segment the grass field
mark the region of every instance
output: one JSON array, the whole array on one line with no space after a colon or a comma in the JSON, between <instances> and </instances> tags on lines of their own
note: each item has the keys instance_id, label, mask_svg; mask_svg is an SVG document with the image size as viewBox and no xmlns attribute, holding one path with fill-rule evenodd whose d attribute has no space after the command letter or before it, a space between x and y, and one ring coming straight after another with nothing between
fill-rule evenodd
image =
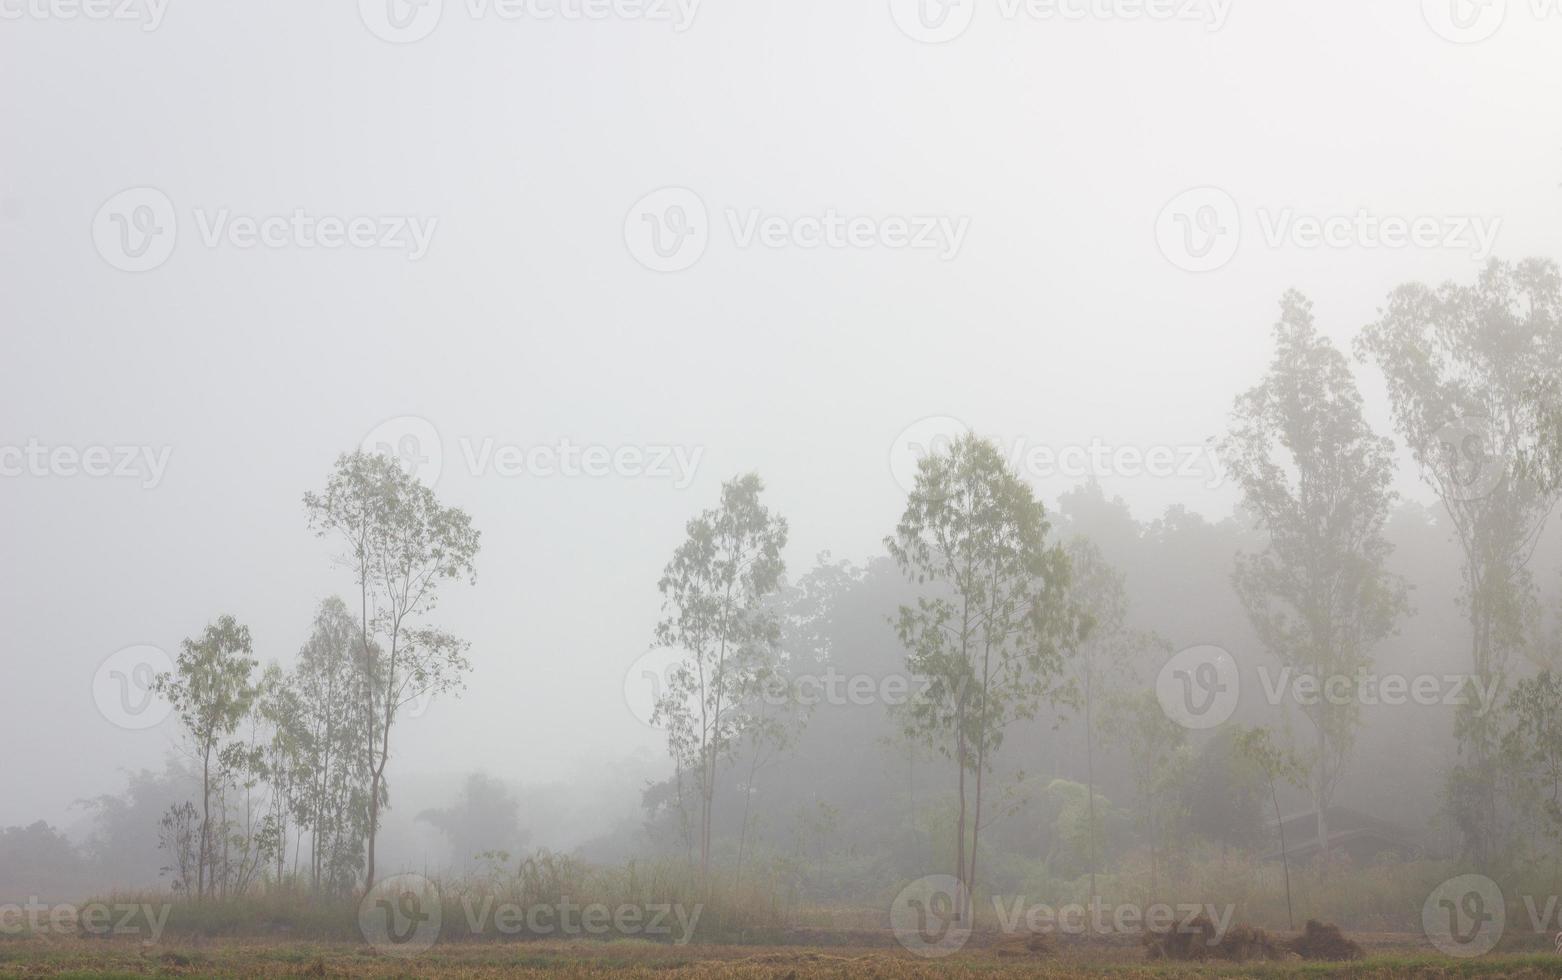
<instances>
[{"instance_id":1,"label":"grass field","mask_svg":"<svg viewBox=\"0 0 1562 980\"><path fill-rule=\"evenodd\" d=\"M641 978L724 977L788 980L858 977L910 980L941 977L996 978L1043 977L1183 978L1204 977L1427 977L1562 978L1562 957L1529 953L1510 953L1463 960L1437 955L1409 935L1360 936L1369 958L1348 964L1291 961L1268 963L1197 965L1147 962L1135 943L1071 944L1039 957L1014 944L978 945L938 960L920 959L897 948L882 946L786 946L678 945L628 940L609 942L571 941L447 944L408 960L385 956L360 943L304 944L279 941L215 940L148 945L133 941L33 938L0 941L0 977L227 977L462 978L543 977Z\"/></svg>"}]
</instances>

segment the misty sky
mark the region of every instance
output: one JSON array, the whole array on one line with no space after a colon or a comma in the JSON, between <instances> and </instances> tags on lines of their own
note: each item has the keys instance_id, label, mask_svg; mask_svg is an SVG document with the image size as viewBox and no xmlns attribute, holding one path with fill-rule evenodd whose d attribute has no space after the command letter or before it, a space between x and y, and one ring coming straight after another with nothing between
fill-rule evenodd
<instances>
[{"instance_id":1,"label":"misty sky","mask_svg":"<svg viewBox=\"0 0 1562 980\"><path fill-rule=\"evenodd\" d=\"M449 587L436 620L473 643L471 690L408 724L389 775L481 768L514 779L553 778L660 744L623 704L624 671L650 644L660 570L692 517L732 474L756 469L791 526L790 570L803 573L822 549L856 561L878 553L904 499L889 458L899 435L920 418L948 415L1011 446L1197 447L1222 432L1233 397L1263 372L1280 293L1294 285L1312 296L1322 330L1346 346L1393 286L1408 280L1471 279L1486 256L1459 228L1493 228L1497 257L1562 256L1562 19L1510 0L1505 22L1471 44L1440 37L1438 1L1191 4L1189 19L1130 19L1126 1L1081 19L1003 13L1006 0L977 0L969 30L943 44L920 43L896 26L909 7L884 1L703 2L691 20L512 18L447 0L437 30L409 44L376 37L371 2L128 2L129 20L62 17L63 0L0 0L0 448L111 447L141 447L167 469L123 478L22 470L0 477L4 783L0 824L70 819L73 800L122 787L121 770L159 764L177 730L122 731L94 707L93 672L115 650L145 642L169 651L223 612L252 626L260 659L292 661L320 599L352 584L306 527L300 497L388 419L421 418L439 435L441 499L467 509L484 536L476 587ZM559 445L697 457L692 476L499 473L499 448ZM691 190L705 209L703 254L678 272L647 269L641 201L664 187ZM1165 253L1157 225L1202 234L1220 210L1161 216L1170 202L1199 187L1219 188L1239 210L1240 242L1220 268L1194 274ZM156 210L100 214L123 190L154 187L175 209L177 241L157 268L127 272L103 254ZM1101 475L1145 519L1176 503L1224 517L1236 498L1205 469L1185 477ZM1354 221L1363 208L1373 220L1433 219L1459 243L1370 248ZM372 246L304 247L294 212L313 222L370 218ZM834 217L868 219L877 244L802 244ZM1296 220L1351 217L1351 240L1309 248ZM245 220L288 215L279 245L243 247ZM1375 371L1359 368L1376 425L1389 427ZM890 247L898 221L937 247ZM397 225L428 233L420 254L398 244ZM1077 480L1037 478L1049 502ZM775 217L794 221L792 237L766 238ZM1407 465L1402 487L1425 498Z\"/></svg>"}]
</instances>

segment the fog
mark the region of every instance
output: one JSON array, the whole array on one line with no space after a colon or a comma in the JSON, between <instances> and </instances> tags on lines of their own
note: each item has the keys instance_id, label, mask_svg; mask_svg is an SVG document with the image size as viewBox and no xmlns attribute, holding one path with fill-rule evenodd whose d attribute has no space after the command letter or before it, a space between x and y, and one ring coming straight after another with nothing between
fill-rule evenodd
<instances>
[{"instance_id":1,"label":"fog","mask_svg":"<svg viewBox=\"0 0 1562 980\"><path fill-rule=\"evenodd\" d=\"M1311 299L1318 331L1349 359L1370 428L1395 440L1389 569L1413 587L1409 611L1369 654L1380 671L1469 671L1458 548L1437 494L1398 432L1382 370L1355 343L1401 284L1476 283L1489 261L1562 258L1562 12L1509 2L1501 26L1459 27L1437 3L1022 4L965 0L939 28L899 1L671 4L585 17L586 6L445 3L436 28L395 28L369 3L130 3L116 16L69 15L41 0L0 2L0 448L0 654L6 665L0 828L46 821L83 846L95 833L90 799L125 793L135 775L189 756L177 716L143 729L103 711L104 665L118 650L154 646L170 657L224 614L250 628L255 660L294 666L322 599L359 595L339 541L312 531L303 495L323 489L342 453L389 450L482 535L473 579L444 582L428 621L469 643L465 688L421 701L396 721L381 860L389 869L470 868L465 848L562 851L609 863L671 849L642 795L674 774L666 739L634 694L664 608L658 582L696 515L719 506L725 481L758 473L765 507L786 520L785 582L796 587L826 553L856 570L825 615L833 663L878 677L906 666L892 620L920 593L887 553L924 453L964 429L995 442L1047 508L1053 543L1086 534L1126 579L1130 623L1165 644L1135 663L1141 691L1170 653L1207 643L1229 651L1255 693L1259 666L1275 664L1231 586L1237 554L1264 547L1219 449L1237 399L1269 369L1281 296L1293 287ZM877 703L822 708L757 783L742 752L722 770L771 819L742 833L781 853L814 854L809 808L834 807L860 855L899 808L892 716ZM1435 819L1446 773L1458 760L1451 707L1367 708L1334 802L1411 829L1428 853L1459 855L1459 830ZM1084 781L1072 711L1050 708L1011 731L995 761L994 786L1030 775ZM457 805L473 773L500 782L517 803L516 836L454 843L426 814ZM1531 564L1541 636L1562 593L1562 529L1549 522ZM1237 719L1312 738L1305 716L1246 697ZM1126 813L1132 798L1128 758L1104 754L1095 781ZM925 794L952 792L954 767L931 756L911 778ZM126 886L156 886L157 853L125 859ZM922 870L948 870L941 836Z\"/></svg>"}]
</instances>

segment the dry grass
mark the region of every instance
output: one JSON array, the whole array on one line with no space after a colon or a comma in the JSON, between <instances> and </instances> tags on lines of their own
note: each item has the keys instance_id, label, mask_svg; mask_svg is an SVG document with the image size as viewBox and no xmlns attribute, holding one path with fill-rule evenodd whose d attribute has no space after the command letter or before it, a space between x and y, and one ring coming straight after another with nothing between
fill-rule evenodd
<instances>
[{"instance_id":1,"label":"dry grass","mask_svg":"<svg viewBox=\"0 0 1562 980\"><path fill-rule=\"evenodd\" d=\"M757 980L802 980L867 977L882 980L929 980L952 976L1005 980L1032 977L1057 980L1067 977L1139 978L1251 977L1272 978L1347 976L1378 980L1414 977L1501 977L1521 980L1562 977L1562 959L1553 956L1491 957L1466 962L1417 953L1413 938L1406 935L1402 953L1375 956L1346 968L1291 959L1279 962L1149 963L1133 945L1048 943L1033 951L1024 939L975 946L943 960L922 960L896 949L853 947L787 947L679 946L632 941L445 944L418 958L403 960L380 956L361 944L313 945L220 941L174 947L150 947L128 942L69 939L0 941L0 977L86 977L377 978L406 977L459 978L613 978L617 980L666 980L673 978L753 978Z\"/></svg>"}]
</instances>

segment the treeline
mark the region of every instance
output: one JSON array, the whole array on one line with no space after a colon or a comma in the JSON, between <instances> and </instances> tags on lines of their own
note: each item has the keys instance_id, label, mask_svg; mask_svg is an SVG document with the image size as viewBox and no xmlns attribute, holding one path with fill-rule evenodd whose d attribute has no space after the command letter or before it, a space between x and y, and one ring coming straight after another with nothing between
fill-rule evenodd
<instances>
[{"instance_id":1,"label":"treeline","mask_svg":"<svg viewBox=\"0 0 1562 980\"><path fill-rule=\"evenodd\" d=\"M1473 285L1402 286L1353 344L1357 361L1374 365L1386 380L1398 443L1369 426L1351 358L1315 328L1310 302L1294 291L1283 297L1270 369L1235 401L1221 457L1241 493L1241 546L1209 555L1220 585L1189 596L1197 609L1233 596L1245 621L1242 645L1215 634L1170 641L1164 625L1132 615L1122 573L1107 560L1108 544L1056 533L1051 516L995 445L971 434L925 455L885 553L903 581L875 612L899 640L894 662L877 667L919 679L919 695L855 729L903 746L909 772L904 794L842 756L862 752L883 768L883 744L838 733L788 793L765 776L807 732L814 707L788 698L800 678L830 665L832 603L857 588L862 571L827 564L788 586L780 559L788 524L762 504L760 479L747 475L724 486L720 505L694 518L659 583L665 610L652 641L682 652L656 705L676 774L645 797L661 846L682 851L698 879L741 873L755 846L755 822L795 805L795 858L809 833L823 840L858 802L914 846L922 872L948 871L968 890L1035 854L990 853L984 832L1016 813L1015 791L1052 800L1059 822L1050 857L1095 881L1116 807L1098 798L1094 760L1105 744L1119 753L1152 893L1166 849L1203 819L1210 841L1251 844L1258 830L1226 827L1204 800L1228 800L1230 814L1257 817L1256 800L1298 786L1311 804L1322 872L1330 866L1328 817L1360 748L1367 678L1382 650L1415 615L1413 579L1439 570L1396 568L1390 523L1404 514L1393 488L1401 443L1442 505L1429 530L1456 545L1441 572L1456 575L1462 637L1433 633L1429 648L1462 651L1456 711L1445 721L1453 750L1426 768L1440 784L1432 811L1457 837L1457 858L1492 874L1556 860L1562 837L1562 677L1551 672L1559 645L1530 566L1562 487L1562 289L1551 262L1492 263ZM1202 641L1232 647L1239 671L1274 663L1294 682L1331 686L1331 697L1244 706L1252 721L1207 733L1178 721L1155 694L1156 671L1176 649ZM821 799L820 762L849 769L880 794L878 806L846 786L834 800ZM1024 785L1023 771L1069 772L1081 787ZM1038 718L1075 727L1075 740L1039 735ZM918 752L924 754L941 787L916 786Z\"/></svg>"},{"instance_id":2,"label":"treeline","mask_svg":"<svg viewBox=\"0 0 1562 980\"><path fill-rule=\"evenodd\" d=\"M758 475L727 481L715 506L694 515L658 583L664 610L647 639L678 654L654 707L674 771L645 790L643 815L578 852L606 864L652 855L678 860L701 887L763 879L815 900L876 897L905 877L950 872L966 891L1087 895L1130 886L1153 896L1211 854L1258 857L1274 849L1274 818L1298 806L1315 809L1320 877L1335 867L1326 817L1342 797L1406 823L1418 851L1496 874L1558 861L1562 835L1562 691L1555 597L1544 603L1536 569L1558 564L1558 540L1546 527L1562 489L1562 281L1551 262L1490 265L1473 285L1402 286L1345 353L1315 327L1310 302L1294 291L1282 297L1271 365L1235 400L1220 454L1242 497L1236 517L1212 523L1177 507L1146 524L1089 484L1047 509L994 443L970 434L924 455L898 520L886 522L883 553L859 565L827 559L796 579L786 576L787 519L766 507ZM308 529L336 543L358 594L321 603L310 638L290 669L258 663L247 628L227 615L183 643L174 670L157 681L180 721L185 761L180 778L142 777L129 797L97 800L99 859L133 844L106 838L154 812L164 871L177 892L204 901L280 882L341 896L373 885L398 719L411 702L461 685L470 668L466 643L429 622L443 586L472 578L479 534L387 456L343 455L321 491L304 495ZM1267 699L1257 670L1320 682L1380 671L1470 678L1462 703L1385 713L1351 685L1344 699ZM1244 693L1228 722L1206 730L1181 723L1156 690L1171 655L1204 644L1229 650ZM452 808L428 815L456 846L458 864L525 844L513 794L477 778ZM1363 364L1385 377L1394 433L1373 431L1356 380ZM1399 500L1392 489L1403 448L1439 501L1433 510ZM831 675L871 680L867 703L801 697ZM55 848L57 833L40 826L5 832L0 853Z\"/></svg>"},{"instance_id":3,"label":"treeline","mask_svg":"<svg viewBox=\"0 0 1562 980\"><path fill-rule=\"evenodd\" d=\"M390 796L386 775L398 719L409 703L461 686L469 669L467 643L427 622L445 583L473 579L479 535L464 512L441 505L432 493L388 457L360 452L341 457L323 490L303 497L310 530L337 543L358 590L353 608L335 596L320 604L310 636L290 671L272 663L261 669L248 628L226 615L181 645L173 671L157 677L157 690L173 706L197 793L167 808L159 821L158 844L174 891L197 900L243 896L259 882L303 884L316 893L347 895L376 881L376 843Z\"/></svg>"}]
</instances>

